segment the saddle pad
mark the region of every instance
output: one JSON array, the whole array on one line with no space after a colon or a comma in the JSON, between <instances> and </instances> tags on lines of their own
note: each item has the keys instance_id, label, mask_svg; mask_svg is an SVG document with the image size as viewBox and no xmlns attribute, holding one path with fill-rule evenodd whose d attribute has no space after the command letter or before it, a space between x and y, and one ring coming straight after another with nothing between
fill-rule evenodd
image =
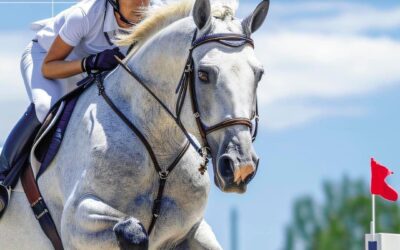
<instances>
[{"instance_id":1,"label":"saddle pad","mask_svg":"<svg viewBox=\"0 0 400 250\"><path fill-rule=\"evenodd\" d=\"M47 116L36 138L30 154L30 160L33 172L36 179L46 170L56 155L60 147L71 116L78 100L80 96L94 81L94 76L90 76L77 83L78 88L64 97L55 104Z\"/></svg>"}]
</instances>

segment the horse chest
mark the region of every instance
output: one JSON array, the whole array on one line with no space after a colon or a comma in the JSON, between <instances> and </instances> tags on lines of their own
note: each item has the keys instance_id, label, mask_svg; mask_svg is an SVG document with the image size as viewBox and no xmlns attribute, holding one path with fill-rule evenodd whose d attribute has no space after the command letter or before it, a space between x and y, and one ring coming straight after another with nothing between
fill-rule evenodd
<instances>
[{"instance_id":1,"label":"horse chest","mask_svg":"<svg viewBox=\"0 0 400 250\"><path fill-rule=\"evenodd\" d=\"M92 159L94 159L96 182L106 182L111 183L107 195L101 190L102 195L108 196L121 210L131 214L146 225L150 224L153 201L157 194L159 183L158 175L155 171L152 162L146 149L134 134L125 127L117 127L116 123L100 126L105 138L99 142L99 136L93 137ZM160 215L157 221L155 232L164 232L160 240L174 237L169 233L180 234L186 233L189 229L203 217L210 187L210 180L208 174L201 175L198 169L202 160L194 149L190 148L180 162L168 176L162 201ZM166 168L172 159L163 160L161 156L159 160L162 168ZM155 149L160 153L164 146L161 142ZM115 193L120 194L115 197Z\"/></svg>"},{"instance_id":2,"label":"horse chest","mask_svg":"<svg viewBox=\"0 0 400 250\"><path fill-rule=\"evenodd\" d=\"M203 216L207 201L210 183L208 174L202 175L200 173L197 169L197 162L192 161L181 164L170 174L165 187L165 192L162 199L160 216L156 224L156 230L160 244L163 241L169 241L176 238L179 235L185 235L193 226L195 224L200 221Z\"/></svg>"},{"instance_id":3,"label":"horse chest","mask_svg":"<svg viewBox=\"0 0 400 250\"><path fill-rule=\"evenodd\" d=\"M206 203L209 190L209 175L201 175L199 171L197 170L198 166L194 165L187 165L183 164L185 167L174 170L175 172L171 173L171 178L166 186L166 191L165 193L167 197L170 197L174 200L179 204L181 204L182 208L190 211L197 208L202 208Z\"/></svg>"},{"instance_id":4,"label":"horse chest","mask_svg":"<svg viewBox=\"0 0 400 250\"><path fill-rule=\"evenodd\" d=\"M201 175L198 169L198 162L194 160L186 160L178 165L169 175L166 182L162 202L163 212L168 213L167 209L177 211L184 213L191 211L197 212L203 208L207 200L210 187L210 180L208 174ZM146 196L146 201L152 201L157 195L159 184L159 180L155 171L152 173L154 177L152 182L144 184L148 187L144 189L149 191L144 195L138 195L137 199L144 200L143 197ZM135 205L146 205L140 202ZM178 215L182 217L182 214Z\"/></svg>"}]
</instances>

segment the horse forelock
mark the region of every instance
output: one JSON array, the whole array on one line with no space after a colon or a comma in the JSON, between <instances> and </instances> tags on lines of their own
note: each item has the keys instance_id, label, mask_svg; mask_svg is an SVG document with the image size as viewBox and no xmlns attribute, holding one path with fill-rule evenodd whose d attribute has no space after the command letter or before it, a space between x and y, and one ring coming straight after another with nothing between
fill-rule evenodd
<instances>
[{"instance_id":1,"label":"horse forelock","mask_svg":"<svg viewBox=\"0 0 400 250\"><path fill-rule=\"evenodd\" d=\"M195 0L183 0L179 1L171 2L160 7L154 8L150 8L145 11L145 18L137 25L131 28L129 35L120 35L120 39L117 43L121 46L128 46L134 43L139 43L137 47L138 47L151 37L174 22L184 18L190 16ZM228 17L234 17L238 6L238 0L216 0L212 2L212 15L216 18L225 20Z\"/></svg>"},{"instance_id":2,"label":"horse forelock","mask_svg":"<svg viewBox=\"0 0 400 250\"><path fill-rule=\"evenodd\" d=\"M235 15L238 8L239 2L238 0L217 0L212 3L212 15L216 18L221 19L225 19L228 17L233 18Z\"/></svg>"}]
</instances>

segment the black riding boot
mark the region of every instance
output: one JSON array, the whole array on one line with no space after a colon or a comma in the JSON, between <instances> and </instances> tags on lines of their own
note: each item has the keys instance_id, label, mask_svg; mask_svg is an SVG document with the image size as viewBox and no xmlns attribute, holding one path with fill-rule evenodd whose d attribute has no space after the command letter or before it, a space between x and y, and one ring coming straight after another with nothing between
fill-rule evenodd
<instances>
[{"instance_id":1,"label":"black riding boot","mask_svg":"<svg viewBox=\"0 0 400 250\"><path fill-rule=\"evenodd\" d=\"M6 207L7 207L11 189L17 182L20 176L21 171L27 162L34 139L41 125L41 124L37 118L34 104L31 104L23 116L18 122L9 135L3 147L0 157L0 218Z\"/></svg>"}]
</instances>

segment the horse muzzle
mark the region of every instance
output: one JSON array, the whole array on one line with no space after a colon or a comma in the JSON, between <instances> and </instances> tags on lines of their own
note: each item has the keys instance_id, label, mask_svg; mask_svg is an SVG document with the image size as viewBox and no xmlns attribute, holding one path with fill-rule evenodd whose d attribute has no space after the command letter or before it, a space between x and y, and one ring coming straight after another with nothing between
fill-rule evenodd
<instances>
[{"instance_id":1,"label":"horse muzzle","mask_svg":"<svg viewBox=\"0 0 400 250\"><path fill-rule=\"evenodd\" d=\"M247 186L254 177L257 171L259 159L256 155L251 144L250 145L251 149L244 153L242 152L238 146L239 149L230 150L219 157L216 163L215 171L214 180L216 184L223 192L228 192L243 193L247 190Z\"/></svg>"}]
</instances>

